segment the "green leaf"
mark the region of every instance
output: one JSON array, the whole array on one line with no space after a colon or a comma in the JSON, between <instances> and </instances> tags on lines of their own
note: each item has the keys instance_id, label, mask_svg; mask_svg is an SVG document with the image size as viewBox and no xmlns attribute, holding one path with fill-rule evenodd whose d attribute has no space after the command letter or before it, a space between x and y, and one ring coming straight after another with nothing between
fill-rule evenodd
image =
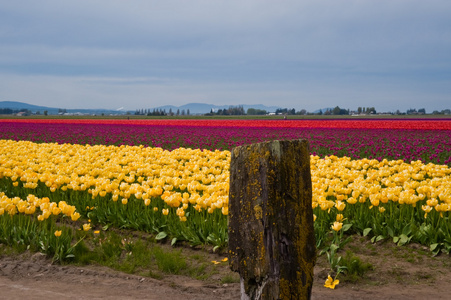
<instances>
[{"instance_id":1,"label":"green leaf","mask_svg":"<svg viewBox=\"0 0 451 300\"><path fill-rule=\"evenodd\" d=\"M171 242L171 246L174 246L176 243L177 242L177 238L174 237Z\"/></svg>"},{"instance_id":2,"label":"green leaf","mask_svg":"<svg viewBox=\"0 0 451 300\"><path fill-rule=\"evenodd\" d=\"M433 252L439 245L439 243L435 243L430 245L430 250Z\"/></svg>"},{"instance_id":3,"label":"green leaf","mask_svg":"<svg viewBox=\"0 0 451 300\"><path fill-rule=\"evenodd\" d=\"M108 230L109 226L109 224L108 224L102 227L103 232L104 231Z\"/></svg>"},{"instance_id":4,"label":"green leaf","mask_svg":"<svg viewBox=\"0 0 451 300\"><path fill-rule=\"evenodd\" d=\"M410 240L407 235L403 234L402 233L398 242L398 246L399 245L401 246L405 244Z\"/></svg>"},{"instance_id":5,"label":"green leaf","mask_svg":"<svg viewBox=\"0 0 451 300\"><path fill-rule=\"evenodd\" d=\"M410 224L406 225L403 229L402 234L407 236L408 235L412 232L411 227L411 225Z\"/></svg>"},{"instance_id":6,"label":"green leaf","mask_svg":"<svg viewBox=\"0 0 451 300\"><path fill-rule=\"evenodd\" d=\"M384 236L380 235L378 237L377 235L375 242L376 242L380 241L384 239Z\"/></svg>"},{"instance_id":7,"label":"green leaf","mask_svg":"<svg viewBox=\"0 0 451 300\"><path fill-rule=\"evenodd\" d=\"M398 236L394 236L396 237L393 237L393 242L397 244L400 238Z\"/></svg>"},{"instance_id":8,"label":"green leaf","mask_svg":"<svg viewBox=\"0 0 451 300\"><path fill-rule=\"evenodd\" d=\"M339 246L335 244L331 244L330 246L330 250L333 252L337 252L335 251L339 249Z\"/></svg>"},{"instance_id":9,"label":"green leaf","mask_svg":"<svg viewBox=\"0 0 451 300\"><path fill-rule=\"evenodd\" d=\"M387 231L389 235L389 236L394 237L394 233L392 228L391 227L387 227Z\"/></svg>"},{"instance_id":10,"label":"green leaf","mask_svg":"<svg viewBox=\"0 0 451 300\"><path fill-rule=\"evenodd\" d=\"M351 228L352 226L352 224L344 224L342 227L343 232L345 232Z\"/></svg>"},{"instance_id":11,"label":"green leaf","mask_svg":"<svg viewBox=\"0 0 451 300\"><path fill-rule=\"evenodd\" d=\"M155 238L157 240L161 240L167 237L167 233L163 231L161 232L159 232Z\"/></svg>"},{"instance_id":12,"label":"green leaf","mask_svg":"<svg viewBox=\"0 0 451 300\"><path fill-rule=\"evenodd\" d=\"M367 236L370 232L372 229L373 228L367 228L363 230L363 236Z\"/></svg>"}]
</instances>

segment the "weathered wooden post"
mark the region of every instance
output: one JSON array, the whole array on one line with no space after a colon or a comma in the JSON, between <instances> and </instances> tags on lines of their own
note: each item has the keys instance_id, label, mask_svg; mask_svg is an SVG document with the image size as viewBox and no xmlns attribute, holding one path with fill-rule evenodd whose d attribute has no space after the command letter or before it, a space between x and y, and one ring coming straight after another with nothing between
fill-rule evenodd
<instances>
[{"instance_id":1,"label":"weathered wooden post","mask_svg":"<svg viewBox=\"0 0 451 300\"><path fill-rule=\"evenodd\" d=\"M310 299L313 280L313 269L316 258L316 253L313 220L309 146L307 140L294 140L292 141L274 141L237 147L232 150L230 173L229 214L229 259L231 270L239 272L241 279L241 299Z\"/></svg>"}]
</instances>

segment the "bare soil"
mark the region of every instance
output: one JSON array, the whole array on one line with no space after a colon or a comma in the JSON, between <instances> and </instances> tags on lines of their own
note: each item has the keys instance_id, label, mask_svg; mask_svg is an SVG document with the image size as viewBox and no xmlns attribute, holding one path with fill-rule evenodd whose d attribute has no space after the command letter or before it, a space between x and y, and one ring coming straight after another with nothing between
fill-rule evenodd
<instances>
[{"instance_id":1,"label":"bare soil","mask_svg":"<svg viewBox=\"0 0 451 300\"><path fill-rule=\"evenodd\" d=\"M183 276L165 275L161 280L118 272L105 267L95 265L81 266L53 264L41 254L24 254L19 256L1 255L0 260L0 299L118 299L169 299L173 300L210 299L240 299L240 289L238 280L232 283L221 283L221 278L235 275L229 269L227 263L222 263L217 266L217 272L207 280L198 280ZM363 261L371 263L374 269L367 272L355 283L342 280L334 290L323 287L329 271L324 255L319 257L315 269L315 278L311 299L407 299L411 300L422 299L451 299L449 288L451 273L451 258L448 254L432 257L425 247L417 245L410 245L399 247L389 242L374 245L364 238L356 237L346 248ZM210 253L207 259L218 260L223 257ZM183 251L197 251L190 249L183 249Z\"/></svg>"}]
</instances>

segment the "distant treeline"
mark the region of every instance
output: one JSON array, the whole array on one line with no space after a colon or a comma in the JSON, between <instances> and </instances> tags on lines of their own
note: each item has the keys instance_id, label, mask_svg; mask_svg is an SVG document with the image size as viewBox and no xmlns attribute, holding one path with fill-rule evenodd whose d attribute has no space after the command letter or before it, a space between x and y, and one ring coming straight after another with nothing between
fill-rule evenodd
<instances>
[{"instance_id":1,"label":"distant treeline","mask_svg":"<svg viewBox=\"0 0 451 300\"><path fill-rule=\"evenodd\" d=\"M279 108L274 112L270 112L263 109L251 108L244 110L243 106L229 106L229 108L215 110L213 109L208 113L204 114L205 116L224 115L367 115L380 114L403 115L423 115L427 113L425 108L416 109L414 108L409 108L405 113L398 110L394 112L377 112L374 107L359 107L355 110L345 109L338 106L334 108L328 108L313 112L309 112L305 109L298 110L298 111L293 108ZM135 115L156 116L188 116L191 114L189 109L178 109L174 111L170 108L167 112L166 109L139 109L134 112ZM0 108L0 115L8 115L19 114L24 116L31 115L41 115L40 111L34 112L28 109L22 109ZM435 110L430 114L435 115L451 115L451 109L445 109L440 111ZM67 109L58 109L58 114L63 114L67 113ZM44 110L43 114L48 116L48 111Z\"/></svg>"},{"instance_id":2,"label":"distant treeline","mask_svg":"<svg viewBox=\"0 0 451 300\"><path fill-rule=\"evenodd\" d=\"M298 111L293 108L290 109L286 108L279 108L274 112L269 112L265 110L253 108L250 108L245 112L242 106L231 106L227 109L220 109L216 111L212 110L204 115L265 115L269 114L284 115L368 115L379 114L374 107L358 107L356 110L344 109L337 106L334 108L329 108L315 112L309 112L305 109L298 110ZM410 108L406 112L402 112L398 110L395 112L378 112L381 114L404 115L421 115L426 114L425 108L415 109ZM451 111L448 109L440 111L434 111L431 113L437 115L440 114L451 114Z\"/></svg>"},{"instance_id":3,"label":"distant treeline","mask_svg":"<svg viewBox=\"0 0 451 300\"><path fill-rule=\"evenodd\" d=\"M212 108L210 112L211 113L205 114L208 115L246 115L246 113L244 110L243 106L231 106L227 109L220 109L217 111L215 112ZM265 112L266 114L266 111Z\"/></svg>"},{"instance_id":4,"label":"distant treeline","mask_svg":"<svg viewBox=\"0 0 451 300\"><path fill-rule=\"evenodd\" d=\"M4 108L0 108L0 114L8 115L9 114L17 114L22 112L26 114L31 114L31 112L27 109L19 109L21 110L16 109Z\"/></svg>"},{"instance_id":5,"label":"distant treeline","mask_svg":"<svg viewBox=\"0 0 451 300\"><path fill-rule=\"evenodd\" d=\"M135 110L135 115L157 116L172 116L176 115L177 116L181 116L190 115L190 111L188 108L186 111L183 109L181 110L179 109L174 113L171 108L167 113L165 109L152 109L154 110L146 109L142 109L140 110Z\"/></svg>"},{"instance_id":6,"label":"distant treeline","mask_svg":"<svg viewBox=\"0 0 451 300\"><path fill-rule=\"evenodd\" d=\"M338 107L324 109L314 112L309 112L305 109L298 110L286 108L279 108L274 112L269 112L263 109L251 108L244 110L243 106L229 106L229 108L215 110L213 109L208 113L204 114L205 116L224 115L267 115L271 114L280 115L371 115L378 114L405 115L419 115L426 114L426 110L424 108L416 109L409 108L405 113L398 110L394 112L377 112L375 107L359 107L355 110L346 109ZM189 108L187 111L178 109L174 112L171 108L167 111L162 109L142 109L140 110L136 110L135 115L160 116L179 116L190 115ZM451 114L450 108L440 111L434 111L431 113L437 115L442 114Z\"/></svg>"}]
</instances>

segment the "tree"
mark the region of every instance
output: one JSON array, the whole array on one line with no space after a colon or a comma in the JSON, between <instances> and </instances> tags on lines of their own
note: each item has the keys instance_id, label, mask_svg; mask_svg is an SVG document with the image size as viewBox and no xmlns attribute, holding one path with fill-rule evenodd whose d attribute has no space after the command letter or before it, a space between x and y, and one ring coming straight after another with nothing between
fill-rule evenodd
<instances>
[{"instance_id":1,"label":"tree","mask_svg":"<svg viewBox=\"0 0 451 300\"><path fill-rule=\"evenodd\" d=\"M332 114L335 115L339 115L340 113L340 108L341 107L337 106L332 110Z\"/></svg>"},{"instance_id":2,"label":"tree","mask_svg":"<svg viewBox=\"0 0 451 300\"><path fill-rule=\"evenodd\" d=\"M190 111L191 110L187 109L187 115L190 115Z\"/></svg>"},{"instance_id":3,"label":"tree","mask_svg":"<svg viewBox=\"0 0 451 300\"><path fill-rule=\"evenodd\" d=\"M265 110L257 109L253 108L249 108L247 111L247 115L263 115L267 114L267 111Z\"/></svg>"},{"instance_id":4,"label":"tree","mask_svg":"<svg viewBox=\"0 0 451 300\"><path fill-rule=\"evenodd\" d=\"M294 108L290 109L286 108L279 108L277 109L276 109L275 113L278 114L282 114L295 115L296 113L295 109Z\"/></svg>"}]
</instances>

